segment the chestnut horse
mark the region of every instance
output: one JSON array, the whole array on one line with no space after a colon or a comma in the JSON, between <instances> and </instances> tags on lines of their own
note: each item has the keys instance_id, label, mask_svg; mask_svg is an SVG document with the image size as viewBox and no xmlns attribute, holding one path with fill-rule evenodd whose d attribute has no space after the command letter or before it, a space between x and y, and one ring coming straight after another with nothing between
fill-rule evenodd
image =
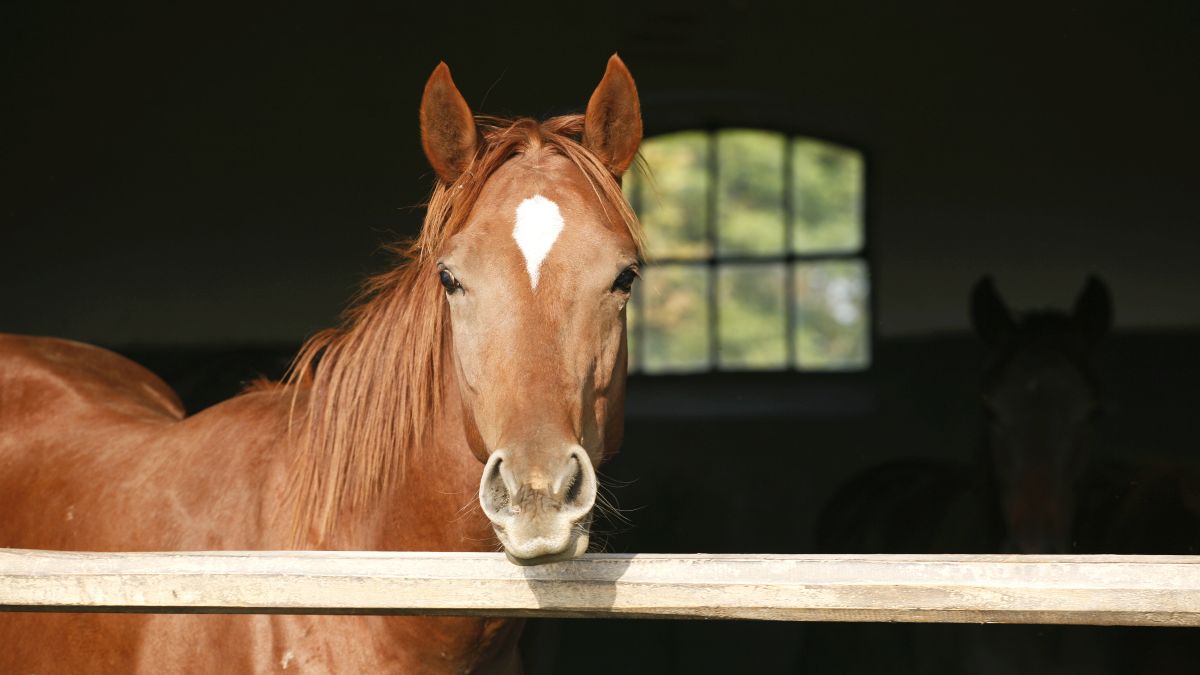
<instances>
[{"instance_id":1,"label":"chestnut horse","mask_svg":"<svg viewBox=\"0 0 1200 675\"><path fill-rule=\"evenodd\" d=\"M442 63L426 83L420 113L423 148L438 177L420 236L404 250L406 263L371 280L341 327L318 334L306 343L284 383L260 386L188 418L173 391L142 367L99 348L56 339L0 336L0 547L101 551L320 548L378 550L504 551L515 564L535 564L575 557L586 550L597 487L594 467L616 452L622 437L626 360L625 309L641 256L640 228L620 190L620 177L634 160L642 129L636 85L615 54L584 113L547 120L475 118ZM511 672L519 670L517 620L456 617L405 617L40 614L0 614L0 673L157 672Z\"/></svg>"}]
</instances>

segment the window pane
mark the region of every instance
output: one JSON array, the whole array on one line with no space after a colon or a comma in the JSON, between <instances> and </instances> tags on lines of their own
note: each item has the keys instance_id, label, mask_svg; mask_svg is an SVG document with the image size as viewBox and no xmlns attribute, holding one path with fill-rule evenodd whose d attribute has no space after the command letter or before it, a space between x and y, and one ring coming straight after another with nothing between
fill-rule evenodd
<instances>
[{"instance_id":1,"label":"window pane","mask_svg":"<svg viewBox=\"0 0 1200 675\"><path fill-rule=\"evenodd\" d=\"M700 258L710 255L710 246L706 235L708 175L708 136L704 131L689 131L654 137L645 141L640 149L647 166L648 175L636 170L629 172L625 184L626 193L637 210L645 229L650 257L666 258L675 257Z\"/></svg>"},{"instance_id":2,"label":"window pane","mask_svg":"<svg viewBox=\"0 0 1200 675\"><path fill-rule=\"evenodd\" d=\"M866 265L860 260L796 263L794 269L796 318L795 351L800 369L855 369L867 366L870 358L869 350L868 279Z\"/></svg>"},{"instance_id":3,"label":"window pane","mask_svg":"<svg viewBox=\"0 0 1200 675\"><path fill-rule=\"evenodd\" d=\"M782 134L755 130L732 130L720 132L717 137L717 206L718 250L723 253L781 254L785 245L784 215L784 180L785 138Z\"/></svg>"},{"instance_id":4,"label":"window pane","mask_svg":"<svg viewBox=\"0 0 1200 675\"><path fill-rule=\"evenodd\" d=\"M644 323L643 361L638 365L646 372L701 370L709 368L708 301L708 267L704 265L663 265L647 265L643 272L643 286L638 319Z\"/></svg>"},{"instance_id":5,"label":"window pane","mask_svg":"<svg viewBox=\"0 0 1200 675\"><path fill-rule=\"evenodd\" d=\"M787 366L786 337L786 316L784 267L782 263L766 264L728 264L720 267L718 279L719 363L723 368L782 368Z\"/></svg>"},{"instance_id":6,"label":"window pane","mask_svg":"<svg viewBox=\"0 0 1200 675\"><path fill-rule=\"evenodd\" d=\"M792 141L793 207L794 213L793 248L798 253L843 252L856 251L862 248L863 161L860 153L851 149L812 139L799 138Z\"/></svg>"}]
</instances>

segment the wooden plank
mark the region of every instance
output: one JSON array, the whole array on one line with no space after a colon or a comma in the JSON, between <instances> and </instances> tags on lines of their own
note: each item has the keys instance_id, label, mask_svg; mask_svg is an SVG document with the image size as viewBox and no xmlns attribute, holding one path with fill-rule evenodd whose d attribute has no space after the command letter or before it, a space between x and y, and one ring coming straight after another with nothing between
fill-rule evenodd
<instances>
[{"instance_id":1,"label":"wooden plank","mask_svg":"<svg viewBox=\"0 0 1200 675\"><path fill-rule=\"evenodd\" d=\"M527 616L700 618L820 621L973 622L1200 626L1200 556L831 555L628 555L590 554L578 560L535 567L514 566L500 554L473 553L283 552L85 553L0 549L0 609L7 611L82 611L208 613L448 614Z\"/></svg>"}]
</instances>

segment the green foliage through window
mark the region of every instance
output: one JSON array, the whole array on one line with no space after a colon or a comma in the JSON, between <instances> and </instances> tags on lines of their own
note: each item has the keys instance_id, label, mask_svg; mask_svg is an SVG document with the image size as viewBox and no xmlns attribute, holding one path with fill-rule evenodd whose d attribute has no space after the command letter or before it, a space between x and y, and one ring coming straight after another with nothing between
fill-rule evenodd
<instances>
[{"instance_id":1,"label":"green foliage through window","mask_svg":"<svg viewBox=\"0 0 1200 675\"><path fill-rule=\"evenodd\" d=\"M684 131L647 139L641 150L648 171L636 169L626 176L625 189L647 232L649 260L628 310L630 370L653 373L752 369L849 370L865 368L870 363L870 273L862 252L865 244L863 221L864 168L861 154L853 149L815 139L753 129L727 129L714 132Z\"/></svg>"}]
</instances>

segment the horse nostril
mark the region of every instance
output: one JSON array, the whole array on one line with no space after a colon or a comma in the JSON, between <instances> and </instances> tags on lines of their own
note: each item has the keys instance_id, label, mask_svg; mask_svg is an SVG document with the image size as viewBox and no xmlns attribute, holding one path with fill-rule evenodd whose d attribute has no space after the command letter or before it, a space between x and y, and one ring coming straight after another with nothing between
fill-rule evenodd
<instances>
[{"instance_id":1,"label":"horse nostril","mask_svg":"<svg viewBox=\"0 0 1200 675\"><path fill-rule=\"evenodd\" d=\"M561 505L567 515L571 517L581 517L591 510L596 496L596 477L589 458L580 449L570 453L567 464L564 468L561 492L556 489L556 493L561 495Z\"/></svg>"},{"instance_id":2,"label":"horse nostril","mask_svg":"<svg viewBox=\"0 0 1200 675\"><path fill-rule=\"evenodd\" d=\"M493 515L509 513L511 505L511 495L501 472L502 458L497 454L486 468L481 491L481 501L486 511Z\"/></svg>"},{"instance_id":3,"label":"horse nostril","mask_svg":"<svg viewBox=\"0 0 1200 675\"><path fill-rule=\"evenodd\" d=\"M577 502L582 491L584 480L582 465L577 455L572 455L573 465L574 470L567 489L565 497L565 503L569 504L573 504Z\"/></svg>"}]
</instances>

